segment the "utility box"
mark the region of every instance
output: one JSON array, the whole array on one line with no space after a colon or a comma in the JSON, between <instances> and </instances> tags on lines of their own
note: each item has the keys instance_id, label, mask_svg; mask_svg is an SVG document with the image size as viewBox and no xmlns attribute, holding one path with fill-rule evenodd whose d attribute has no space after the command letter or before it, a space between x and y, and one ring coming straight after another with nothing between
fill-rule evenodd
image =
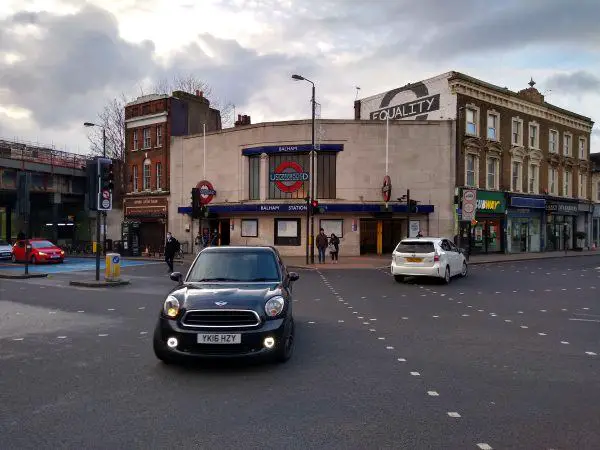
<instances>
[{"instance_id":1,"label":"utility box","mask_svg":"<svg viewBox=\"0 0 600 450\"><path fill-rule=\"evenodd\" d=\"M120 275L121 255L117 253L106 253L105 270L105 281L120 281Z\"/></svg>"}]
</instances>

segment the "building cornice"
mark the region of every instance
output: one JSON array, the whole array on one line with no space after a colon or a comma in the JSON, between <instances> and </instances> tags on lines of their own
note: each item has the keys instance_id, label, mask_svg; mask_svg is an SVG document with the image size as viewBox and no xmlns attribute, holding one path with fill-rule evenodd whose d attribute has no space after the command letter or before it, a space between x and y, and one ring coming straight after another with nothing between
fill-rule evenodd
<instances>
[{"instance_id":1,"label":"building cornice","mask_svg":"<svg viewBox=\"0 0 600 450\"><path fill-rule=\"evenodd\" d=\"M460 94L494 105L509 109L552 122L558 123L565 126L590 134L592 130L593 122L588 122L559 112L547 106L535 104L518 98L508 93L505 94L461 79L453 79L449 80L450 91L454 94Z\"/></svg>"}]
</instances>

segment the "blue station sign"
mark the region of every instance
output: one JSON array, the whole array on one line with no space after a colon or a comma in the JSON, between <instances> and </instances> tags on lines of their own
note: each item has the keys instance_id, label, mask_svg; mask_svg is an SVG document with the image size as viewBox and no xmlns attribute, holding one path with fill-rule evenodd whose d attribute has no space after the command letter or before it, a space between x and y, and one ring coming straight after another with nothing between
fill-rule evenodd
<instances>
[{"instance_id":1,"label":"blue station sign","mask_svg":"<svg viewBox=\"0 0 600 450\"><path fill-rule=\"evenodd\" d=\"M274 154L297 153L305 153L310 152L312 148L312 144L302 144L298 145L285 145L267 146L244 148L242 151L242 155L247 156L264 154ZM318 152L339 152L343 151L343 144L320 144L319 148L314 150Z\"/></svg>"}]
</instances>

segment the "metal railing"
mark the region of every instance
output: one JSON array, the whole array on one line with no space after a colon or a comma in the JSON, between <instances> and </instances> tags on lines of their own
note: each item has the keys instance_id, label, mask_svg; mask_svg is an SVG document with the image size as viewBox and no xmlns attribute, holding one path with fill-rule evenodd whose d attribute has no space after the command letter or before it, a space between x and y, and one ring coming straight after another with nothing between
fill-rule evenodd
<instances>
[{"instance_id":1,"label":"metal railing","mask_svg":"<svg viewBox=\"0 0 600 450\"><path fill-rule=\"evenodd\" d=\"M52 166L83 170L85 168L87 160L91 159L91 156L67 152L25 141L13 141L0 138L0 158L4 158L22 161L26 161L45 164Z\"/></svg>"}]
</instances>

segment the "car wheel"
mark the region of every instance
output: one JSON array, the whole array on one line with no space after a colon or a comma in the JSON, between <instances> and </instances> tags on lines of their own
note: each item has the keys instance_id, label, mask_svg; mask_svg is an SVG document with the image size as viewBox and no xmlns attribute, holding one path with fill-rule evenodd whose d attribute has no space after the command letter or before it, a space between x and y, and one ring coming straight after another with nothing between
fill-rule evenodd
<instances>
[{"instance_id":1,"label":"car wheel","mask_svg":"<svg viewBox=\"0 0 600 450\"><path fill-rule=\"evenodd\" d=\"M286 339L284 343L278 350L275 359L279 363L284 363L288 361L292 356L295 344L295 324L293 319L292 319L290 332Z\"/></svg>"},{"instance_id":2,"label":"car wheel","mask_svg":"<svg viewBox=\"0 0 600 450\"><path fill-rule=\"evenodd\" d=\"M463 262L462 270L461 273L461 277L465 278L468 274L468 267L466 262Z\"/></svg>"},{"instance_id":3,"label":"car wheel","mask_svg":"<svg viewBox=\"0 0 600 450\"><path fill-rule=\"evenodd\" d=\"M173 355L169 354L166 348L166 344L161 340L160 331L157 329L154 334L153 341L153 349L156 357L165 364L169 365L177 362L176 358Z\"/></svg>"},{"instance_id":4,"label":"car wheel","mask_svg":"<svg viewBox=\"0 0 600 450\"><path fill-rule=\"evenodd\" d=\"M399 283L403 283L404 281L404 276L400 275L394 275L394 277L395 281Z\"/></svg>"},{"instance_id":5,"label":"car wheel","mask_svg":"<svg viewBox=\"0 0 600 450\"><path fill-rule=\"evenodd\" d=\"M444 284L450 284L451 279L449 266L446 266L444 278L443 280Z\"/></svg>"}]
</instances>

